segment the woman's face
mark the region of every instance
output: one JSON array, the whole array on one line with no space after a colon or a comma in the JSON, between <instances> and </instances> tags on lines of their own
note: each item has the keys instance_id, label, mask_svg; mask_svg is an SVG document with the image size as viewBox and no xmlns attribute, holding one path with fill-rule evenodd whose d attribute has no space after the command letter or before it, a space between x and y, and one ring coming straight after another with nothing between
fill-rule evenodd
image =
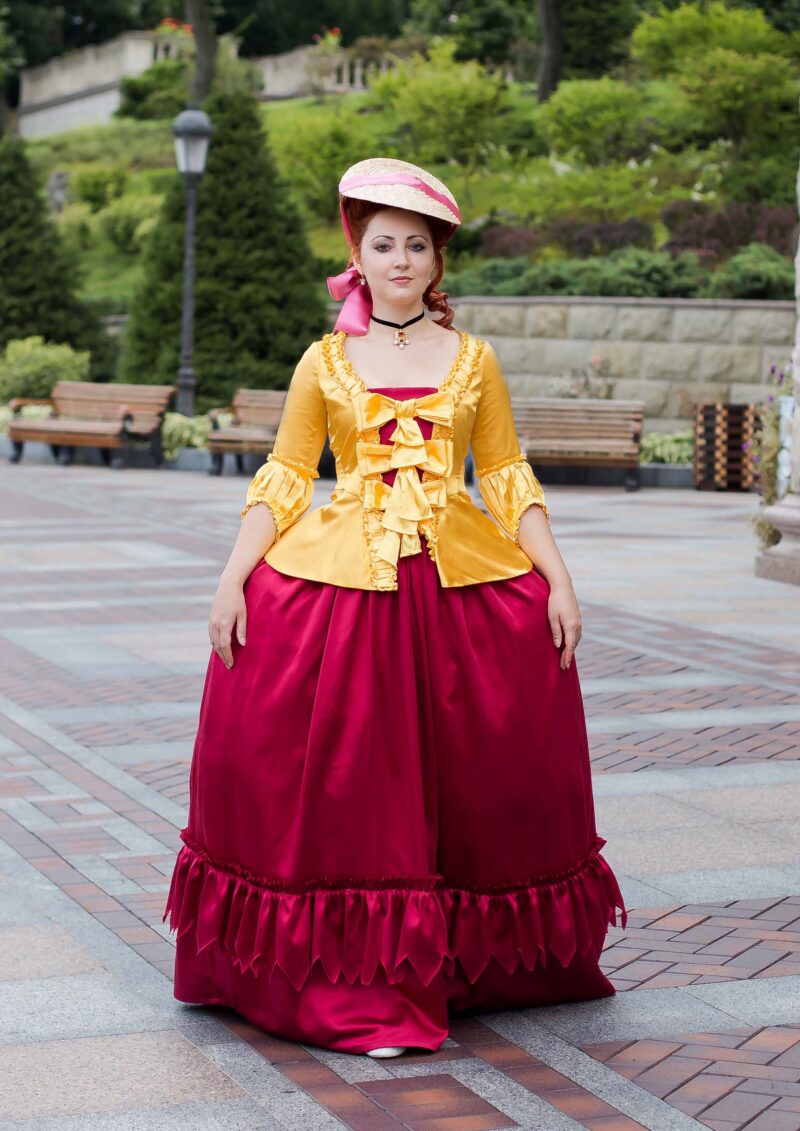
<instances>
[{"instance_id":1,"label":"woman's face","mask_svg":"<svg viewBox=\"0 0 800 1131\"><path fill-rule=\"evenodd\" d=\"M403 209L388 207L372 214L365 229L356 262L367 281L375 305L392 304L418 309L434 270L434 247L429 228L420 214Z\"/></svg>"}]
</instances>

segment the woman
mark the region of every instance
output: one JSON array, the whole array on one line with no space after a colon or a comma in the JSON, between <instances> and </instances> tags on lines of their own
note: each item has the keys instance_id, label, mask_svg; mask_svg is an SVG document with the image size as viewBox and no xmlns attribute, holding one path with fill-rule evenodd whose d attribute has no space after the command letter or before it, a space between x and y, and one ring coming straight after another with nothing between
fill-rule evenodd
<instances>
[{"instance_id":1,"label":"woman","mask_svg":"<svg viewBox=\"0 0 800 1131\"><path fill-rule=\"evenodd\" d=\"M377 157L351 166L339 184L342 223L352 253L347 271L328 280L333 298L345 298L334 331L306 349L292 378L273 451L250 483L240 531L215 595L210 621L210 658L191 770L190 810L164 916L177 931L174 996L185 1002L228 1005L275 1036L342 1051L392 1057L410 1047L437 1050L448 1035L447 1015L601 997L615 991L597 965L607 928L624 904L596 833L584 713L574 653L581 636L580 614L569 574L552 537L544 494L520 448L497 355L484 339L454 329L446 294L439 291L445 245L461 220L455 200L443 182L411 163ZM329 433L338 480L330 502L309 511L321 450ZM495 522L475 505L463 482L464 459L471 446L482 497Z\"/></svg>"}]
</instances>

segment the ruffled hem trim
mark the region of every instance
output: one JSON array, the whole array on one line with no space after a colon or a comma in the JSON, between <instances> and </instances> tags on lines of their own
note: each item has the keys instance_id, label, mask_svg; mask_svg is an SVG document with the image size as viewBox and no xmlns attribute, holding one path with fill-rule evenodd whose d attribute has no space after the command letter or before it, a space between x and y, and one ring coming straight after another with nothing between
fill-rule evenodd
<instances>
[{"instance_id":1,"label":"ruffled hem trim","mask_svg":"<svg viewBox=\"0 0 800 1131\"><path fill-rule=\"evenodd\" d=\"M519 527L522 516L529 506L538 505L543 509L549 526L550 516L543 488L523 453L476 472L480 492L488 509L503 528L515 542L519 542Z\"/></svg>"},{"instance_id":2,"label":"ruffled hem trim","mask_svg":"<svg viewBox=\"0 0 800 1131\"><path fill-rule=\"evenodd\" d=\"M623 928L628 918L615 876L598 850L606 843L599 836L587 858L561 877L526 883L510 890L481 891L439 885L439 878L394 877L388 882L358 881L362 886L340 886L346 881L296 891L214 862L183 833L184 844L176 861L162 922L170 915L169 929L180 937L193 931L197 954L216 942L241 970L269 977L277 965L299 991L317 961L331 981L371 983L380 965L390 983L401 981L406 962L426 986L441 971L452 975L457 960L470 983L474 983L493 957L510 973L521 963L529 970L554 960L564 967L599 944L610 924L616 925L618 908Z\"/></svg>"},{"instance_id":3,"label":"ruffled hem trim","mask_svg":"<svg viewBox=\"0 0 800 1131\"><path fill-rule=\"evenodd\" d=\"M267 505L274 517L277 542L285 530L300 518L310 506L313 499L314 489L313 480L318 477L318 473L294 461L287 461L271 452L266 461L258 470L248 485L245 505L241 512L242 520L250 508L259 503Z\"/></svg>"}]
</instances>

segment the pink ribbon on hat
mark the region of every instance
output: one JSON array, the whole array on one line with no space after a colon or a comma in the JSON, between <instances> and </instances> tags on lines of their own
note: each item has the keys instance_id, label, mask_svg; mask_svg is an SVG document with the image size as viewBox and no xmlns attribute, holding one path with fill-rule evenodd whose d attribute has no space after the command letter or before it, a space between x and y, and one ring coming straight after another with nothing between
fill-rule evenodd
<instances>
[{"instance_id":1,"label":"pink ribbon on hat","mask_svg":"<svg viewBox=\"0 0 800 1131\"><path fill-rule=\"evenodd\" d=\"M362 335L368 332L372 305L372 299L368 284L360 285L360 273L354 264L341 273L327 278L328 291L336 301L345 298L334 327L334 331L342 330L347 334ZM459 209L451 199L433 188L413 174L399 172L390 174L372 174L353 178L339 183L339 192L345 194L350 189L372 184L382 185L404 184L412 186L450 209L460 223L461 217ZM340 199L340 213L344 232L352 247L352 239L346 219L343 200Z\"/></svg>"}]
</instances>

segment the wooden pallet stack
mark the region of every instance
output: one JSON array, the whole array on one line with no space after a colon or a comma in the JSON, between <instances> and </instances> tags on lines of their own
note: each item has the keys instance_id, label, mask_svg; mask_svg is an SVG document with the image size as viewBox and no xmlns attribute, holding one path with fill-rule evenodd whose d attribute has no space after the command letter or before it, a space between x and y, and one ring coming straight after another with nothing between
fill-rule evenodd
<instances>
[{"instance_id":1,"label":"wooden pallet stack","mask_svg":"<svg viewBox=\"0 0 800 1131\"><path fill-rule=\"evenodd\" d=\"M752 444L760 423L759 406L754 404L710 403L695 405L695 451L694 456L695 488L699 490L751 490L754 483L754 468L751 458Z\"/></svg>"}]
</instances>

